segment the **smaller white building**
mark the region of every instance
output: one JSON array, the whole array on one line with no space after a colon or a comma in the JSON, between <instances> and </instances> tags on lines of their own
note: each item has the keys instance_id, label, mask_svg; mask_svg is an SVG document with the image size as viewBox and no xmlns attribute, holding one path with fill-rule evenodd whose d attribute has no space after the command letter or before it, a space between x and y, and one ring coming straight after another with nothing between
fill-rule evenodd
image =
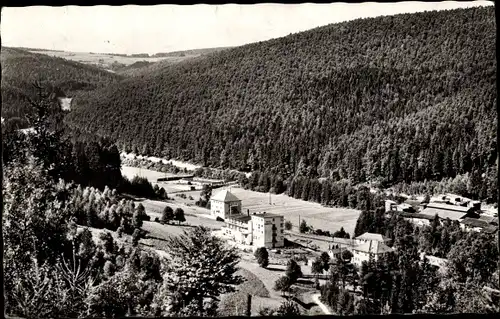
<instances>
[{"instance_id":1,"label":"smaller white building","mask_svg":"<svg viewBox=\"0 0 500 319\"><path fill-rule=\"evenodd\" d=\"M383 255L394 250L386 244L389 240L391 240L380 234L370 233L367 232L353 239L333 238L333 243L329 250L329 254L331 258L335 258L341 255L344 250L350 251L353 255L351 262L359 268L364 261L368 262L372 258L375 262Z\"/></svg>"},{"instance_id":2,"label":"smaller white building","mask_svg":"<svg viewBox=\"0 0 500 319\"><path fill-rule=\"evenodd\" d=\"M237 198L234 194L227 190L222 190L217 193L211 197L210 201L211 207L211 212L212 216L217 217L221 217L219 218L225 219L233 215L241 215L241 200Z\"/></svg>"},{"instance_id":3,"label":"smaller white building","mask_svg":"<svg viewBox=\"0 0 500 319\"><path fill-rule=\"evenodd\" d=\"M385 254L393 251L393 249L385 244L383 241L370 240L362 244L353 247L353 254L352 263L361 268L362 262L367 262L371 259L376 262L381 256Z\"/></svg>"}]
</instances>

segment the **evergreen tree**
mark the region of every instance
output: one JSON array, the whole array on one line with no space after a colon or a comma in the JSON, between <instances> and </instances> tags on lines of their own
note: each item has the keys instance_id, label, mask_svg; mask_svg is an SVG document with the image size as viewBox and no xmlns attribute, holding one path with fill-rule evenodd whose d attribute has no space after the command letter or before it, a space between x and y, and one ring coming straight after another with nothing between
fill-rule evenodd
<instances>
[{"instance_id":1,"label":"evergreen tree","mask_svg":"<svg viewBox=\"0 0 500 319\"><path fill-rule=\"evenodd\" d=\"M166 206L163 211L161 221L162 223L166 223L169 224L174 218L174 213L173 209L169 206Z\"/></svg>"},{"instance_id":2,"label":"evergreen tree","mask_svg":"<svg viewBox=\"0 0 500 319\"><path fill-rule=\"evenodd\" d=\"M178 221L179 224L186 221L184 214L184 212L182 208L177 208L174 213L174 220Z\"/></svg>"},{"instance_id":3,"label":"evergreen tree","mask_svg":"<svg viewBox=\"0 0 500 319\"><path fill-rule=\"evenodd\" d=\"M172 266L170 271L163 276L163 283L158 296L161 303L170 307L171 314L179 314L202 315L216 308L218 296L235 291L235 286L242 282L243 278L235 274L239 260L238 254L231 248L227 246L222 239L211 236L209 231L202 227L196 227L179 236L167 239L166 244L170 255L169 262ZM184 296L180 299L169 298L173 294ZM189 275L196 272L197 276ZM224 265L223 269L218 265Z\"/></svg>"}]
</instances>

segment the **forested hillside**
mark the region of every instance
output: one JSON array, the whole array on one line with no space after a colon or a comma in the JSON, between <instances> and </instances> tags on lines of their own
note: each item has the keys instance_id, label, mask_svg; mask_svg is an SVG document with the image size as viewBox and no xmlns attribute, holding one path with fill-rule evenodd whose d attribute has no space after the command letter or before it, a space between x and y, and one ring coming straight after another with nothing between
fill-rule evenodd
<instances>
[{"instance_id":1,"label":"forested hillside","mask_svg":"<svg viewBox=\"0 0 500 319\"><path fill-rule=\"evenodd\" d=\"M496 63L494 6L490 7L419 13L357 20L318 28L289 36L230 49L163 68L146 75L135 77L78 98L76 108L67 118L71 124L117 139L121 148L143 154L171 157L197 162L208 166L246 170L256 170L287 179L298 176L315 179L328 176L333 181L348 179L353 183L377 180L386 184L440 179L473 172L477 175L493 165L496 159Z\"/></svg>"},{"instance_id":2,"label":"forested hillside","mask_svg":"<svg viewBox=\"0 0 500 319\"><path fill-rule=\"evenodd\" d=\"M29 99L34 100L36 96L36 90L31 84L38 80L54 94L53 98L71 96L77 92L82 91L88 91L103 87L119 80L120 76L97 68L59 58L51 57L43 54L31 53L21 49L2 47L1 55L2 75L1 91L2 95L2 117L13 121L20 122L20 126L27 126L25 115L31 112Z\"/></svg>"}]
</instances>

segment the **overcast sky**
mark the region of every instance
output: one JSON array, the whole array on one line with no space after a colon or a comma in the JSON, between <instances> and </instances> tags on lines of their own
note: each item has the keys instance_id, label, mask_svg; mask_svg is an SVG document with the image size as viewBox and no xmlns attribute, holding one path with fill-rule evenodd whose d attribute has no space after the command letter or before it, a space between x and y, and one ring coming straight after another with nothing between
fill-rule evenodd
<instances>
[{"instance_id":1,"label":"overcast sky","mask_svg":"<svg viewBox=\"0 0 500 319\"><path fill-rule=\"evenodd\" d=\"M190 49L229 46L236 46L278 37L324 25L359 18L402 13L459 8L483 5L492 5L492 1L482 1L460 2L449 1L429 3L413 2L347 4L343 3L325 4L306 4L208 5L189 5L128 6L116 7L105 6L83 7L74 6L58 7L44 7L40 6L11 8L2 8L1 19L1 31L2 45L7 46L53 49L78 52L117 53L155 53Z\"/></svg>"}]
</instances>

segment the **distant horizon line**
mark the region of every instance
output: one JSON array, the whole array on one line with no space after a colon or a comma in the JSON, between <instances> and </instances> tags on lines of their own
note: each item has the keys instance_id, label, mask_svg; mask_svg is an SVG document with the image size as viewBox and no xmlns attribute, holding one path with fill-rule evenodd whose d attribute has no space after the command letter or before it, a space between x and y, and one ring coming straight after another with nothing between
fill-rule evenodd
<instances>
[{"instance_id":1,"label":"distant horizon line","mask_svg":"<svg viewBox=\"0 0 500 319\"><path fill-rule=\"evenodd\" d=\"M137 55L145 55L147 54L149 58L152 58L159 54L168 54L181 53L191 51L196 51L214 49L228 49L237 47L239 46L224 46L208 47L193 49L189 49L170 51L161 52L157 52L153 54L150 54L146 52L138 53L130 53L106 52L79 51L75 51L55 49L37 48L33 47L11 46L2 46L2 48L6 48L19 49L27 51L40 51L42 52L47 51L54 52L77 53L93 54L102 55L111 55L129 57L133 57ZM253 42L247 43L248 44L255 43ZM240 46L247 45L245 44L239 45Z\"/></svg>"}]
</instances>

